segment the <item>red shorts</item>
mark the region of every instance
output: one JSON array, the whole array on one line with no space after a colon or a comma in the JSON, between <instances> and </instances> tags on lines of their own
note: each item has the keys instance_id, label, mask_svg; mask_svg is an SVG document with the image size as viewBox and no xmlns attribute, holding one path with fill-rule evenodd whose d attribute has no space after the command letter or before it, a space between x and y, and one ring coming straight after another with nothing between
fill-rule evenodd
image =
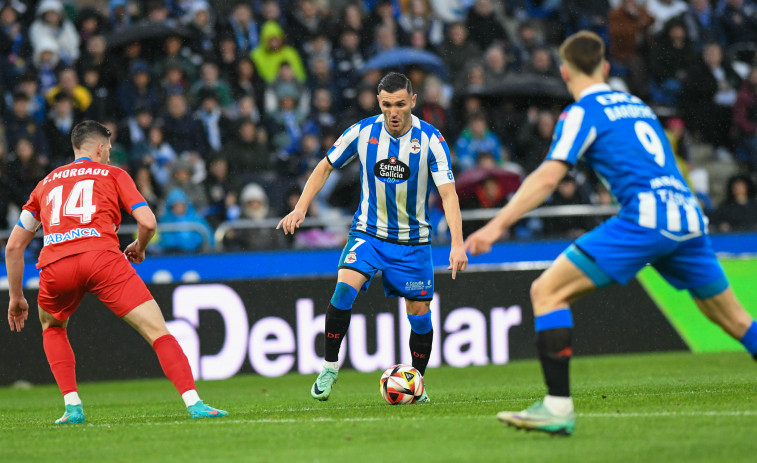
<instances>
[{"instance_id":1,"label":"red shorts","mask_svg":"<svg viewBox=\"0 0 757 463\"><path fill-rule=\"evenodd\" d=\"M96 250L69 256L47 265L40 270L40 282L38 300L38 306L58 320L66 320L76 311L86 292L94 293L116 316L122 317L141 304L154 298L123 253L112 250Z\"/></svg>"}]
</instances>

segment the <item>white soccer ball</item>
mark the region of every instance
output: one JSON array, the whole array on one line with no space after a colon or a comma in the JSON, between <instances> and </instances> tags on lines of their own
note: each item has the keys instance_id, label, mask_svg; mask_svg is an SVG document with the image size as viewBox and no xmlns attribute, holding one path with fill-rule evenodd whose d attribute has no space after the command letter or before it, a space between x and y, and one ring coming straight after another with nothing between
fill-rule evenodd
<instances>
[{"instance_id":1,"label":"white soccer ball","mask_svg":"<svg viewBox=\"0 0 757 463\"><path fill-rule=\"evenodd\" d=\"M422 376L415 368L409 365L397 364L384 371L380 381L380 391L383 398L391 405L399 405L415 403L422 395L424 391L424 384Z\"/></svg>"}]
</instances>

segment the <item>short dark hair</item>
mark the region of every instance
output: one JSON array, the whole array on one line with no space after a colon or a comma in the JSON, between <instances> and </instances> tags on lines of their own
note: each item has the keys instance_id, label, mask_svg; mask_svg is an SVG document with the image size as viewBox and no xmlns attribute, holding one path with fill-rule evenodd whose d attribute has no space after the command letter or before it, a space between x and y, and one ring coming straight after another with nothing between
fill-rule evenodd
<instances>
[{"instance_id":1,"label":"short dark hair","mask_svg":"<svg viewBox=\"0 0 757 463\"><path fill-rule=\"evenodd\" d=\"M378 85L378 94L383 90L389 93L393 93L405 89L411 95L413 95L412 82L403 74L395 72L391 72L382 78Z\"/></svg>"},{"instance_id":2,"label":"short dark hair","mask_svg":"<svg viewBox=\"0 0 757 463\"><path fill-rule=\"evenodd\" d=\"M109 141L111 135L111 131L101 123L91 120L85 120L85 121L78 123L73 129L71 133L71 140L72 144L75 149L80 149L83 143L89 139L96 138L101 138Z\"/></svg>"},{"instance_id":3,"label":"short dark hair","mask_svg":"<svg viewBox=\"0 0 757 463\"><path fill-rule=\"evenodd\" d=\"M605 52L605 48L603 40L596 34L589 31L583 30L568 37L560 48L560 56L563 62L583 73L590 76L596 71L604 58Z\"/></svg>"}]
</instances>

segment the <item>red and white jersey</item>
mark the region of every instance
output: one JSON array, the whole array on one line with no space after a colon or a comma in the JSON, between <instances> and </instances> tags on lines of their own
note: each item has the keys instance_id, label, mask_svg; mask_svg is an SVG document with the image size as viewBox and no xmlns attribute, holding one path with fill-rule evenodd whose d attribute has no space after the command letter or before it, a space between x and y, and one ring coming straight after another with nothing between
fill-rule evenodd
<instances>
[{"instance_id":1,"label":"red and white jersey","mask_svg":"<svg viewBox=\"0 0 757 463\"><path fill-rule=\"evenodd\" d=\"M41 268L62 258L87 251L102 249L113 249L120 252L119 242L116 232L121 222L121 208L131 212L136 208L147 205L129 174L117 167L94 162L88 158L80 158L72 163L53 170L36 186L23 210L33 215L34 220L23 213L19 225L26 229L36 230L41 222L44 233L44 244L37 267Z\"/></svg>"}]
</instances>

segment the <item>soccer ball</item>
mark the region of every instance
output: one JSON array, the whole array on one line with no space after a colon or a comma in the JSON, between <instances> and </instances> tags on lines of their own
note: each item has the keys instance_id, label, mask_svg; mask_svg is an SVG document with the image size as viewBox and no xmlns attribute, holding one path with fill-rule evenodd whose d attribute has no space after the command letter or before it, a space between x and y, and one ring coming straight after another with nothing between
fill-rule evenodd
<instances>
[{"instance_id":1,"label":"soccer ball","mask_svg":"<svg viewBox=\"0 0 757 463\"><path fill-rule=\"evenodd\" d=\"M391 405L399 405L415 403L422 395L424 391L424 385L422 376L417 369L409 365L397 364L384 371L380 381L380 391L383 398Z\"/></svg>"}]
</instances>

